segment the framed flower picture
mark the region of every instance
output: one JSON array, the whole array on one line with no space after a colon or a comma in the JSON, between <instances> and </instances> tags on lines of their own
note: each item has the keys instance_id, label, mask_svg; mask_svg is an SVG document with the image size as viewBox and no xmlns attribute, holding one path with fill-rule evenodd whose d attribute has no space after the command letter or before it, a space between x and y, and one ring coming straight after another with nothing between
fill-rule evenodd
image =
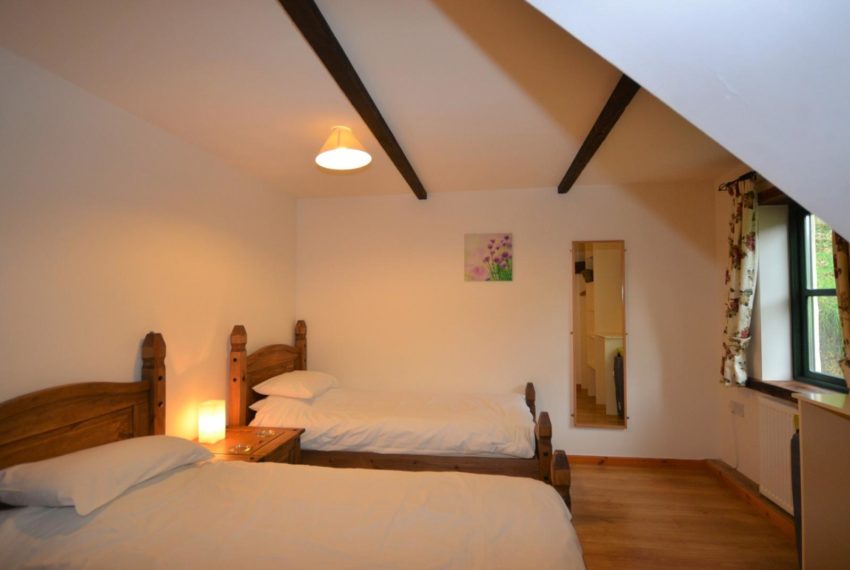
<instances>
[{"instance_id":1,"label":"framed flower picture","mask_svg":"<svg viewBox=\"0 0 850 570\"><path fill-rule=\"evenodd\" d=\"M512 281L513 269L513 242L511 233L485 233L481 234L465 234L464 239L465 263L464 272L466 281Z\"/></svg>"}]
</instances>

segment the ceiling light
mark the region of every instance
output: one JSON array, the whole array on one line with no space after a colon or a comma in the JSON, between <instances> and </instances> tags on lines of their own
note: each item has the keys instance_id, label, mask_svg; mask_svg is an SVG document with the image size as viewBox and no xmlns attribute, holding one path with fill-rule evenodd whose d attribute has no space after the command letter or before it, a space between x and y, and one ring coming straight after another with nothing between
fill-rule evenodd
<instances>
[{"instance_id":1,"label":"ceiling light","mask_svg":"<svg viewBox=\"0 0 850 570\"><path fill-rule=\"evenodd\" d=\"M370 163L372 159L370 155L354 136L350 128L343 126L334 126L330 135L321 149L315 160L318 165L324 168L332 170L352 170L364 167Z\"/></svg>"}]
</instances>

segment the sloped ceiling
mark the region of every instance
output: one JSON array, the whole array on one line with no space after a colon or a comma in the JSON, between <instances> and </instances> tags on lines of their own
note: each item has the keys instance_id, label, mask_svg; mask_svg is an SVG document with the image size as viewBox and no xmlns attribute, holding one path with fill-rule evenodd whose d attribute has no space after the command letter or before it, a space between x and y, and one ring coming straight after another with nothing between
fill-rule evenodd
<instances>
[{"instance_id":1,"label":"sloped ceiling","mask_svg":"<svg viewBox=\"0 0 850 570\"><path fill-rule=\"evenodd\" d=\"M245 173L298 196L353 195L411 192L352 107L276 1L188 0L81 0L74 2L7 0L0 2L0 45L67 79L90 92L202 148ZM556 186L621 73L521 0L469 1L320 0L318 4L429 192ZM647 92L639 93L578 183L589 184L713 179L737 160ZM330 174L313 165L314 155L335 124L349 125L374 156L373 164L357 174Z\"/></svg>"},{"instance_id":2,"label":"sloped ceiling","mask_svg":"<svg viewBox=\"0 0 850 570\"><path fill-rule=\"evenodd\" d=\"M711 2L624 2L612 0L528 0L533 5L604 58L613 63L678 112L845 236L850 235L850 155L850 42L848 34L850 3L831 0L794 1L790 0L722 0Z\"/></svg>"}]
</instances>

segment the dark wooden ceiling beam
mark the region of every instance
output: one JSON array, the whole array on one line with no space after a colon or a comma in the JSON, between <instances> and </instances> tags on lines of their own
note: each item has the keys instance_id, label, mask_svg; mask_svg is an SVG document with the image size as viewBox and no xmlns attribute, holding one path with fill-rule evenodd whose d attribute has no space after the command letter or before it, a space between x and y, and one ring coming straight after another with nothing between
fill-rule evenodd
<instances>
[{"instance_id":1,"label":"dark wooden ceiling beam","mask_svg":"<svg viewBox=\"0 0 850 570\"><path fill-rule=\"evenodd\" d=\"M769 205L788 205L793 202L786 194L776 187L771 185L767 188L758 191L757 196L758 204L766 206Z\"/></svg>"},{"instance_id":2,"label":"dark wooden ceiling beam","mask_svg":"<svg viewBox=\"0 0 850 570\"><path fill-rule=\"evenodd\" d=\"M569 191L593 156L613 128L624 111L641 86L624 74L620 79L575 157L558 187L558 193L564 194Z\"/></svg>"},{"instance_id":3,"label":"dark wooden ceiling beam","mask_svg":"<svg viewBox=\"0 0 850 570\"><path fill-rule=\"evenodd\" d=\"M401 147L380 112L321 12L314 0L278 0L362 118L417 197L423 200L427 198L427 193Z\"/></svg>"}]
</instances>

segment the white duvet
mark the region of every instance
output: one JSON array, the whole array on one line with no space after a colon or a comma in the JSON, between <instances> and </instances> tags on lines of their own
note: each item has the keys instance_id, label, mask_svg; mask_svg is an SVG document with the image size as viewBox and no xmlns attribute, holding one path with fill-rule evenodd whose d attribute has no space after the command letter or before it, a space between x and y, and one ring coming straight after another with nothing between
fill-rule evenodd
<instances>
[{"instance_id":1,"label":"white duvet","mask_svg":"<svg viewBox=\"0 0 850 570\"><path fill-rule=\"evenodd\" d=\"M271 396L253 404L258 413L250 425L272 427L302 427L306 430L301 441L303 449L326 451L367 451L371 452L430 455L533 458L535 447L533 419L522 395L510 394L459 394L395 393L335 388L312 400L303 400Z\"/></svg>"},{"instance_id":2,"label":"white duvet","mask_svg":"<svg viewBox=\"0 0 850 570\"><path fill-rule=\"evenodd\" d=\"M221 462L179 469L130 489L114 501L84 517L77 515L72 507L56 508L34 507L0 511L0 564L3 568L178 569L349 569L353 568L388 569L450 568L455 569L583 569L581 552L568 510L553 488L532 479L455 473L420 473L326 468L298 465Z\"/></svg>"}]
</instances>

